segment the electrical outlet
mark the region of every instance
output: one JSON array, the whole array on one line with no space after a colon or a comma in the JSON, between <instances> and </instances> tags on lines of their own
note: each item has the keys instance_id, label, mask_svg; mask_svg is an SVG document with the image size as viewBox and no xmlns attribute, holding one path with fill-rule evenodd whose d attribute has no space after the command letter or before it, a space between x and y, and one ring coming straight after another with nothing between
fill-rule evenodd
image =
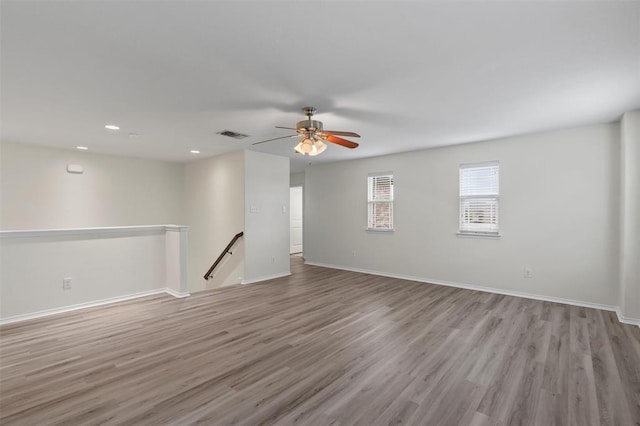
<instances>
[{"instance_id":1,"label":"electrical outlet","mask_svg":"<svg viewBox=\"0 0 640 426\"><path fill-rule=\"evenodd\" d=\"M275 263L275 258L273 255L271 258L271 263Z\"/></svg>"},{"instance_id":2,"label":"electrical outlet","mask_svg":"<svg viewBox=\"0 0 640 426\"><path fill-rule=\"evenodd\" d=\"M532 278L532 270L529 268L524 268L524 272L523 274L524 278Z\"/></svg>"},{"instance_id":3,"label":"electrical outlet","mask_svg":"<svg viewBox=\"0 0 640 426\"><path fill-rule=\"evenodd\" d=\"M356 251L353 251L352 254L353 257L356 257Z\"/></svg>"},{"instance_id":4,"label":"electrical outlet","mask_svg":"<svg viewBox=\"0 0 640 426\"><path fill-rule=\"evenodd\" d=\"M70 277L65 277L67 278L63 278L63 288L64 290L68 290L72 288L71 284L72 280L72 278Z\"/></svg>"}]
</instances>

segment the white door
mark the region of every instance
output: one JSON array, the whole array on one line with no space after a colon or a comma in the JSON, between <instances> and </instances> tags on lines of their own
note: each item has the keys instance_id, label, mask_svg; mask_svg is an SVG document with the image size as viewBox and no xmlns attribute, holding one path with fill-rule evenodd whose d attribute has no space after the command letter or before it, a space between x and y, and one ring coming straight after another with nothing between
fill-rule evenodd
<instances>
[{"instance_id":1,"label":"white door","mask_svg":"<svg viewBox=\"0 0 640 426\"><path fill-rule=\"evenodd\" d=\"M303 250L303 187L291 187L290 190L290 254L297 253L301 253Z\"/></svg>"}]
</instances>

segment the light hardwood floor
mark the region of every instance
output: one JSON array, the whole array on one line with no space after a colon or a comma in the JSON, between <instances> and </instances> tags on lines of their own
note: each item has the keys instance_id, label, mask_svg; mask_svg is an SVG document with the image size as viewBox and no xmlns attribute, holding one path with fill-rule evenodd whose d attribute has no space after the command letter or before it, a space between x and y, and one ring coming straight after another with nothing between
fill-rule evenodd
<instances>
[{"instance_id":1,"label":"light hardwood floor","mask_svg":"<svg viewBox=\"0 0 640 426\"><path fill-rule=\"evenodd\" d=\"M389 424L452 425L640 425L640 328L618 323L614 313L303 265L301 258L293 257L293 276L263 283L202 292L185 299L158 296L3 326L1 330L0 423L4 425L83 424L260 424L358 425Z\"/></svg>"}]
</instances>

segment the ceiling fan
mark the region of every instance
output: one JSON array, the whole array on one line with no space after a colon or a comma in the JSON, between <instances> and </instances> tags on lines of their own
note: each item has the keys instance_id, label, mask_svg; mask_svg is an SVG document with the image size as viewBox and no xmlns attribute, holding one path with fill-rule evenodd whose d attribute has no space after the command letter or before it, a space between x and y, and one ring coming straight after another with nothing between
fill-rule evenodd
<instances>
[{"instance_id":1,"label":"ceiling fan","mask_svg":"<svg viewBox=\"0 0 640 426\"><path fill-rule=\"evenodd\" d=\"M305 107L301 110L309 119L300 121L296 124L296 128L276 126L276 128L282 129L295 130L296 134L265 140L251 144L255 145L280 139L298 137L302 136L302 138L294 149L298 153L305 155L315 156L326 150L326 144L323 142L328 142L352 149L357 148L359 144L342 138L339 136L360 137L359 134L352 132L325 130L323 128L323 123L311 118L316 113L316 108L312 107Z\"/></svg>"}]
</instances>

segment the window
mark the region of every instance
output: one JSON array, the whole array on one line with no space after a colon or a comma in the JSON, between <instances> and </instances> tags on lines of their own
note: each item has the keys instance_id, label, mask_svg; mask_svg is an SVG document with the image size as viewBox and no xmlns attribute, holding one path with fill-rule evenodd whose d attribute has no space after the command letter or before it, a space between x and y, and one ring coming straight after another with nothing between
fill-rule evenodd
<instances>
[{"instance_id":1,"label":"window","mask_svg":"<svg viewBox=\"0 0 640 426\"><path fill-rule=\"evenodd\" d=\"M394 196L393 179L393 173L389 172L382 173L370 174L368 177L368 230L393 230L393 200Z\"/></svg>"},{"instance_id":2,"label":"window","mask_svg":"<svg viewBox=\"0 0 640 426\"><path fill-rule=\"evenodd\" d=\"M499 188L499 162L492 162L461 165L459 170L460 182L460 233L494 235L498 236Z\"/></svg>"}]
</instances>

